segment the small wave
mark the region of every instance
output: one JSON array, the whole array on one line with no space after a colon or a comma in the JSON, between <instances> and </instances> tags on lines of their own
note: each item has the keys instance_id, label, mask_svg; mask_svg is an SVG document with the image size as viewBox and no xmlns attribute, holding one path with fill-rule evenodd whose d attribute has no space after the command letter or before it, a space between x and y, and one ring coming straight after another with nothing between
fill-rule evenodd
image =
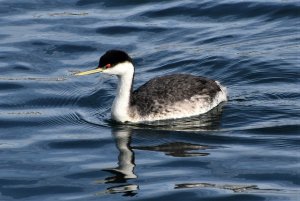
<instances>
[{"instance_id":1,"label":"small wave","mask_svg":"<svg viewBox=\"0 0 300 201\"><path fill-rule=\"evenodd\" d=\"M134 33L135 34L155 33L156 34L165 32L169 30L171 28L152 26L140 26L136 25L132 26L126 25L120 25L118 26L106 26L99 28L96 29L96 32L105 35L121 35Z\"/></svg>"},{"instance_id":2,"label":"small wave","mask_svg":"<svg viewBox=\"0 0 300 201\"><path fill-rule=\"evenodd\" d=\"M156 10L148 11L141 15L149 18L168 17L180 17L179 13L182 15L192 17L204 17L214 19L222 19L226 20L231 19L241 19L257 17L267 17L267 19L272 20L289 17L292 18L297 18L300 16L299 11L300 7L295 4L281 3L267 3L245 2L223 3L218 2L210 3L203 3L181 4L180 6L160 7Z\"/></svg>"}]
</instances>

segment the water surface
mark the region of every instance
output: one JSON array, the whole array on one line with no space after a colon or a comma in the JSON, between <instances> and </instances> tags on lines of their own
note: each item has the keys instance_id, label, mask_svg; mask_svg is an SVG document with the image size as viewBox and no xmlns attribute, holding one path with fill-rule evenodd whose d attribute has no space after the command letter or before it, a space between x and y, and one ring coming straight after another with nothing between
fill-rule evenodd
<instances>
[{"instance_id":1,"label":"water surface","mask_svg":"<svg viewBox=\"0 0 300 201\"><path fill-rule=\"evenodd\" d=\"M300 34L300 2L295 0L276 1L225 1L197 0L179 1L113 1L77 0L63 1L25 0L6 1L0 0L0 160L0 200L8 201L17 200L27 201L78 200L225 200L250 201L272 200L299 200L300 171L300 118L299 60ZM110 107L114 97L117 79L111 76L95 75L79 78L72 76L73 72L87 70L97 65L99 56L109 49L124 49L133 57L136 68L135 88L156 76L174 73L189 73L218 80L229 89L229 101L206 115L186 119L157 122L153 124L127 125L116 124L110 120Z\"/></svg>"}]
</instances>

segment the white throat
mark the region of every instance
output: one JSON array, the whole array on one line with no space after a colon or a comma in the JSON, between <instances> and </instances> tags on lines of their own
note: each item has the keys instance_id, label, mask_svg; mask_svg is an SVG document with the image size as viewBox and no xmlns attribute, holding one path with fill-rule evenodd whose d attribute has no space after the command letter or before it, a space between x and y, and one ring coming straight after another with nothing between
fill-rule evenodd
<instances>
[{"instance_id":1,"label":"white throat","mask_svg":"<svg viewBox=\"0 0 300 201\"><path fill-rule=\"evenodd\" d=\"M111 111L112 117L115 120L121 122L129 121L130 119L129 112L130 100L130 96L133 79L134 72L134 68L131 62L126 62L124 63L119 64L106 72L104 73L114 74L118 76L118 84L116 96L113 103Z\"/></svg>"}]
</instances>

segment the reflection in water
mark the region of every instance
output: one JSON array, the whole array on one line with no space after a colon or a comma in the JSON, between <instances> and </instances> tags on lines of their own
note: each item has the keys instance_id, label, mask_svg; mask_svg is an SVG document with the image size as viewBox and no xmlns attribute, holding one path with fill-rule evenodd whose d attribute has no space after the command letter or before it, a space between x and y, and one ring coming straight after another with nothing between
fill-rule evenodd
<instances>
[{"instance_id":1,"label":"reflection in water","mask_svg":"<svg viewBox=\"0 0 300 201\"><path fill-rule=\"evenodd\" d=\"M193 188L215 188L227 190L231 190L234 192L243 192L251 190L258 190L259 188L255 185L243 185L225 184L219 184L201 183L186 183L182 184L176 184L175 187L176 189Z\"/></svg>"},{"instance_id":2,"label":"reflection in water","mask_svg":"<svg viewBox=\"0 0 300 201\"><path fill-rule=\"evenodd\" d=\"M155 151L159 151L163 152L167 155L168 155L176 157L182 157L201 156L205 156L209 155L209 153L191 152L189 151L201 150L205 150L209 148L209 147L204 145L200 145L182 142L173 142L169 143L166 143L161 145L153 146L146 146L134 147L134 149L144 150Z\"/></svg>"},{"instance_id":3,"label":"reflection in water","mask_svg":"<svg viewBox=\"0 0 300 201\"><path fill-rule=\"evenodd\" d=\"M114 129L112 133L115 138L116 145L118 150L119 150L118 163L118 167L110 170L112 171L122 175L124 179L130 179L137 178L137 177L134 173L134 166L135 168L134 159L134 153L131 148L130 146L131 138L131 134L130 130L122 129L123 130L118 130Z\"/></svg>"},{"instance_id":4,"label":"reflection in water","mask_svg":"<svg viewBox=\"0 0 300 201\"><path fill-rule=\"evenodd\" d=\"M278 193L295 194L299 194L299 191L297 190L286 190L271 188L261 188L256 185L254 185L248 184L250 185L244 184L223 184L203 183L180 183L182 184L177 184L175 185L175 189L181 189L196 188L203 189L207 188L208 189L225 190L229 190L236 193L270 193L274 194Z\"/></svg>"},{"instance_id":5,"label":"reflection in water","mask_svg":"<svg viewBox=\"0 0 300 201\"><path fill-rule=\"evenodd\" d=\"M114 186L108 188L106 192L107 193L113 194L118 193L123 193L124 196L135 196L137 194L138 186L139 185L133 184L128 184L124 185Z\"/></svg>"},{"instance_id":6,"label":"reflection in water","mask_svg":"<svg viewBox=\"0 0 300 201\"><path fill-rule=\"evenodd\" d=\"M259 188L255 185L243 185L225 184L220 184L202 183L185 183L181 184L177 184L175 185L175 189L193 188L215 188L227 190L231 190L234 192L244 192L252 190L259 190Z\"/></svg>"},{"instance_id":7,"label":"reflection in water","mask_svg":"<svg viewBox=\"0 0 300 201\"><path fill-rule=\"evenodd\" d=\"M130 128L122 129L114 129L112 132L115 139L116 145L119 152L118 161L118 165L116 168L106 169L102 169L113 174L113 176L105 178L105 183L110 184L114 184L118 183L119 185L113 185L106 189L106 193L114 194L117 193L123 193L124 196L132 196L136 195L139 188L138 184L133 184L128 183L132 179L138 178L134 171L135 165L135 159L133 149L154 151L158 151L163 152L167 155L177 157L205 156L206 156L210 153L201 153L191 152L189 151L201 150L205 150L209 148L208 146L188 143L182 142L172 142L154 146L141 146L131 147L131 141L132 131ZM127 184L120 185L120 183L125 183Z\"/></svg>"},{"instance_id":8,"label":"reflection in water","mask_svg":"<svg viewBox=\"0 0 300 201\"><path fill-rule=\"evenodd\" d=\"M106 178L106 183L127 183L127 180L137 178L137 177L134 172L134 166L135 168L134 159L134 153L131 148L130 146L131 138L131 134L130 130L126 129L114 129L112 132L113 136L114 136L117 148L119 150L118 163L118 167L110 169L104 169L104 171L107 171L113 174L114 174L114 176ZM125 184L127 185L122 185L112 186L107 189L107 193L124 193L125 196L133 196L135 195L137 190L138 190L138 185L134 184Z\"/></svg>"},{"instance_id":9,"label":"reflection in water","mask_svg":"<svg viewBox=\"0 0 300 201\"><path fill-rule=\"evenodd\" d=\"M131 146L132 131L141 129L141 124L134 128L130 125L123 126L122 124L121 129L118 125L112 130L112 134L115 139L116 146L119 151L118 161L118 165L116 168L102 169L113 174L113 176L105 178L105 184L113 184L107 188L106 193L114 194L117 193L123 193L124 196L132 196L136 195L139 188L139 186L137 183L131 184L136 181L137 176L134 171L135 167L135 160L134 153L133 149L140 150L157 151L162 152L169 156L178 157L185 157L206 156L210 154L203 151L212 148L212 147L205 145L201 145L193 143L184 142L176 140L174 141L160 144L143 146ZM173 123L172 128L179 128L181 129L185 127L189 128L196 127L205 130L218 129L220 124L221 112L221 105L210 112L200 117L194 117L189 119L179 120L174 120ZM160 126L164 125L170 128L166 123L171 123L166 121L161 122L155 122L161 125L155 128L160 130ZM147 129L143 131L147 132L149 127L146 126ZM199 153L198 150L203 150ZM118 185L112 185L117 183Z\"/></svg>"}]
</instances>

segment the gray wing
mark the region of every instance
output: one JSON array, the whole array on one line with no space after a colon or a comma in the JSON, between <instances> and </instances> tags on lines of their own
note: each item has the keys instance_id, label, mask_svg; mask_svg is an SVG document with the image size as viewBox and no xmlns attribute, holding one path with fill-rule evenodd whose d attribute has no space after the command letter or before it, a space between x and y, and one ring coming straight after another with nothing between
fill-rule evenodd
<instances>
[{"instance_id":1,"label":"gray wing","mask_svg":"<svg viewBox=\"0 0 300 201\"><path fill-rule=\"evenodd\" d=\"M131 105L137 107L137 109L141 115L146 115L152 112L159 112L160 108L157 108L157 105L170 105L176 102L185 100L190 98L195 95L206 95L211 98L214 98L217 92L221 90L215 81L204 77L182 74L177 74L173 75L169 75L152 79L133 92L131 99Z\"/></svg>"}]
</instances>

